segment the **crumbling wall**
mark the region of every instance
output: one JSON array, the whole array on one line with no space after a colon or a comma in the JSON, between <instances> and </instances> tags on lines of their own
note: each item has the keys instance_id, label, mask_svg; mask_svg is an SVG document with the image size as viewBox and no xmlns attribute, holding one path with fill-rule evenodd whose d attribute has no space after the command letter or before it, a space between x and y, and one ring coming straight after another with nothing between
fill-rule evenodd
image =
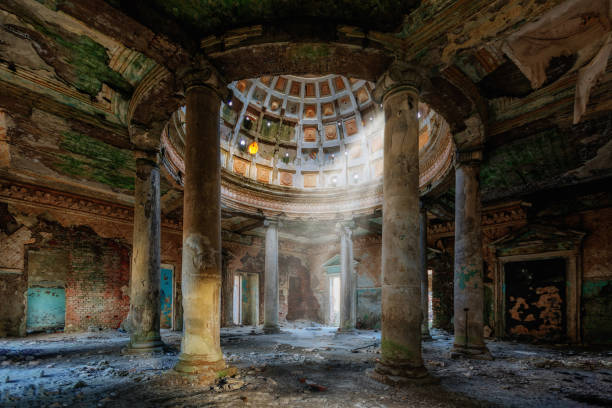
<instances>
[{"instance_id":1,"label":"crumbling wall","mask_svg":"<svg viewBox=\"0 0 612 408\"><path fill-rule=\"evenodd\" d=\"M583 342L591 344L612 344L612 208L585 211L571 215L562 220L568 227L588 233L583 240L582 256L583 274L581 308L581 319Z\"/></svg>"},{"instance_id":2,"label":"crumbling wall","mask_svg":"<svg viewBox=\"0 0 612 408\"><path fill-rule=\"evenodd\" d=\"M117 328L126 315L129 308L129 280L130 246L122 240L101 237L89 227L77 226L63 226L48 212L0 203L0 259L4 260L0 267L4 272L0 292L10 301L5 303L10 306L2 309L0 320L2 324L2 335L25 335L26 319L26 292L29 285L54 284L64 286L66 293L65 331L85 330L90 326L105 328Z\"/></svg>"},{"instance_id":3,"label":"crumbling wall","mask_svg":"<svg viewBox=\"0 0 612 408\"><path fill-rule=\"evenodd\" d=\"M279 321L302 319L321 321L320 306L311 288L313 284L317 285L316 278L311 276L308 258L306 251L306 245L294 244L281 241L279 245ZM257 274L259 281L258 295L259 299L259 324L263 324L264 315L265 263L265 255L264 240L258 237L244 237L240 240L224 239L222 244L227 264L227 269L226 279L232 279L237 274ZM299 290L289 290L292 280Z\"/></svg>"},{"instance_id":4,"label":"crumbling wall","mask_svg":"<svg viewBox=\"0 0 612 408\"><path fill-rule=\"evenodd\" d=\"M451 248L447 245L442 244L438 246L441 248L440 253L436 253L434 257L428 261L428 266L432 271L432 295L433 327L453 332L453 318L454 312L453 307L453 281L454 277L453 254Z\"/></svg>"},{"instance_id":5,"label":"crumbling wall","mask_svg":"<svg viewBox=\"0 0 612 408\"><path fill-rule=\"evenodd\" d=\"M357 312L356 321L357 328L368 329L379 329L381 322L381 254L382 244L381 237L377 235L368 235L370 236L355 237L353 241L353 255L356 262L355 271L357 280L356 285ZM320 306L321 321L330 325L329 300L330 295L329 276L323 265L333 257L340 253L340 247L339 242L331 242L321 245L315 245L310 248L310 273L316 280L312 287L312 291Z\"/></svg>"},{"instance_id":6,"label":"crumbling wall","mask_svg":"<svg viewBox=\"0 0 612 408\"><path fill-rule=\"evenodd\" d=\"M0 297L3 305L0 309L0 337L25 335L25 293L27 289L27 282L24 272L25 245L33 242L32 233L28 228L21 224L9 213L7 204L0 202Z\"/></svg>"},{"instance_id":7,"label":"crumbling wall","mask_svg":"<svg viewBox=\"0 0 612 408\"><path fill-rule=\"evenodd\" d=\"M310 273L313 278L311 281L311 286L313 294L319 305L319 322L326 324L330 324L329 298L330 298L329 276L325 268L323 267L324 263L339 253L340 249L339 242L332 242L321 245L313 245L309 247L309 259Z\"/></svg>"},{"instance_id":8,"label":"crumbling wall","mask_svg":"<svg viewBox=\"0 0 612 408\"><path fill-rule=\"evenodd\" d=\"M279 271L283 288L287 288L287 301L280 304L287 304L286 317L287 320L295 320L304 319L313 321L322 322L322 317L320 313L320 306L312 290L312 286L317 284L318 276L312 275L309 267L306 258L294 252L291 253L287 252L279 254ZM280 313L285 313L282 309Z\"/></svg>"},{"instance_id":9,"label":"crumbling wall","mask_svg":"<svg viewBox=\"0 0 612 408\"><path fill-rule=\"evenodd\" d=\"M381 283L381 261L382 237L377 235L371 236L361 237L354 240L354 257L357 262L356 267L357 285L356 292L357 304L356 327L362 329L380 329L382 316L381 304L382 300Z\"/></svg>"}]
</instances>

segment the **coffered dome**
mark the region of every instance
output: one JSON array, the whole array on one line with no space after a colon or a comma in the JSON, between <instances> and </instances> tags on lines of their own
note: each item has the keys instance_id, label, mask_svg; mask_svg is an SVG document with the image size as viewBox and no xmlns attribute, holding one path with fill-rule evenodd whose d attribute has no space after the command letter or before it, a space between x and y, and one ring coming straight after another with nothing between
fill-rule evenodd
<instances>
[{"instance_id":1,"label":"coffered dome","mask_svg":"<svg viewBox=\"0 0 612 408\"><path fill-rule=\"evenodd\" d=\"M315 201L317 196L359 190L377 191L379 197L382 191L384 122L381 108L372 98L373 83L363 80L334 75L319 77L303 77L283 75L241 80L229 84L234 97L222 104L220 127L221 159L225 181L272 195L279 192L278 200L294 201L286 194L290 192ZM447 124L441 116L424 104L419 104L419 135L421 186L425 188L445 174L449 167L452 154L452 142ZM184 171L182 156L184 146L185 112L182 108L173 117L164 136L165 160L171 171L179 180Z\"/></svg>"}]
</instances>

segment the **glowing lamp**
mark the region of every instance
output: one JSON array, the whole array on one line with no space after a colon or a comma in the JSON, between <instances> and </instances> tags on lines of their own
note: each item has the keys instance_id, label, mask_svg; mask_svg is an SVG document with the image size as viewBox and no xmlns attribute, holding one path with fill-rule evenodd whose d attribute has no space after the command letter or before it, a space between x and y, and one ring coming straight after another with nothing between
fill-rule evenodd
<instances>
[{"instance_id":1,"label":"glowing lamp","mask_svg":"<svg viewBox=\"0 0 612 408\"><path fill-rule=\"evenodd\" d=\"M258 143L254 141L248 147L248 153L252 155L255 155L258 151Z\"/></svg>"}]
</instances>

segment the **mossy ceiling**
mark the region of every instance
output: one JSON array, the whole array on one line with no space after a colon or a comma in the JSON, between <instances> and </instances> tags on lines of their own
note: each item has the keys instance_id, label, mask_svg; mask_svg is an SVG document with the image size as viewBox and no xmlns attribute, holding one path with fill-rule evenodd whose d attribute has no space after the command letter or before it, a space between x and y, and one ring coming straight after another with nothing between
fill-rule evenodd
<instances>
[{"instance_id":1,"label":"mossy ceiling","mask_svg":"<svg viewBox=\"0 0 612 408\"><path fill-rule=\"evenodd\" d=\"M106 0L109 4L126 12L155 31L166 31L169 35L177 34L175 27L179 26L185 31L202 38L208 35L217 34L233 28L280 21L312 18L357 26L364 26L382 31L394 31L400 28L404 16L420 4L420 0L362 0L358 1L348 0L325 1L319 0L306 1L302 0L212 0L154 0L146 2L136 2L128 0ZM177 26L171 26L170 21Z\"/></svg>"}]
</instances>

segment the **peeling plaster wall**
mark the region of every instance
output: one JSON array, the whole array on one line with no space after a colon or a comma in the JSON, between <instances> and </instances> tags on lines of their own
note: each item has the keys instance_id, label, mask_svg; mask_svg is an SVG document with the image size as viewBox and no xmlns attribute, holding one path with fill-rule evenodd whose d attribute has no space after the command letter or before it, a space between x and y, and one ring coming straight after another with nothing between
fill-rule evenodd
<instances>
[{"instance_id":1,"label":"peeling plaster wall","mask_svg":"<svg viewBox=\"0 0 612 408\"><path fill-rule=\"evenodd\" d=\"M529 224L554 225L561 230L572 229L586 233L582 246L581 256L582 266L581 321L583 342L591 344L612 344L612 207L576 212L565 215L559 215L543 217L530 217ZM428 245L444 251L429 261L433 274L432 283L434 319L434 327L452 330L452 318L453 310L452 291L453 272L452 259L453 237L441 239L431 239ZM487 229L483 231L484 284L485 288L484 304L484 313L485 335L498 336L505 334L493 332L496 319L505 317L495 316L493 305L494 273L496 258L488 244L525 225L523 222L511 227L506 227Z\"/></svg>"},{"instance_id":2,"label":"peeling plaster wall","mask_svg":"<svg viewBox=\"0 0 612 408\"><path fill-rule=\"evenodd\" d=\"M356 290L357 306L356 327L363 329L379 329L381 322L381 254L382 244L380 236L366 236L354 238L353 247L354 258L357 263L355 267L355 272L357 276L357 286ZM320 305L320 321L326 324L330 324L329 299L330 295L329 276L323 264L340 252L339 242L333 242L323 245L317 245L310 248L311 260L312 289L317 300Z\"/></svg>"},{"instance_id":3,"label":"peeling plaster wall","mask_svg":"<svg viewBox=\"0 0 612 408\"><path fill-rule=\"evenodd\" d=\"M279 321L306 319L320 321L320 307L318 301L310 287L314 284L314 279L310 274L309 260L304 247L280 241L279 249ZM265 264L265 257L264 240L253 236L249 246L247 241L242 243L225 240L221 243L226 254L228 272L227 276L231 279L237 274L255 274L259 276L259 324L263 324L264 312ZM292 278L294 282L294 292L290 293L290 286ZM296 283L299 290L295 291Z\"/></svg>"},{"instance_id":4,"label":"peeling plaster wall","mask_svg":"<svg viewBox=\"0 0 612 408\"><path fill-rule=\"evenodd\" d=\"M449 331L453 331L453 279L454 269L453 261L452 244L440 245L446 249L428 261L428 266L432 271L432 295L433 327Z\"/></svg>"},{"instance_id":5,"label":"peeling plaster wall","mask_svg":"<svg viewBox=\"0 0 612 408\"><path fill-rule=\"evenodd\" d=\"M612 207L599 210L584 211L567 217L564 222L568 227L588 233L583 242L583 255L582 259L583 271L581 311L583 342L593 344L612 344Z\"/></svg>"},{"instance_id":6,"label":"peeling plaster wall","mask_svg":"<svg viewBox=\"0 0 612 408\"><path fill-rule=\"evenodd\" d=\"M12 274L10 279L3 280L2 292L14 307L2 310L0 317L3 326L2 335L24 335L26 323L26 300L25 295L27 287L51 284L64 287L66 292L66 304L65 331L76 331L85 330L90 326L105 328L117 328L126 315L129 308L128 288L129 284L130 246L125 242L118 239L103 238L87 227L78 226L64 227L49 214L37 214L0 203L0 217L3 221L0 227L0 236L8 236L14 247L20 246L17 257L6 245L0 247L0 259L14 259L12 266L18 266ZM30 240L17 239L13 240L13 236L26 229Z\"/></svg>"},{"instance_id":7,"label":"peeling plaster wall","mask_svg":"<svg viewBox=\"0 0 612 408\"><path fill-rule=\"evenodd\" d=\"M29 205L0 203L0 297L11 300L0 309L0 336L22 336L26 334L27 290L30 286L43 286L64 287L66 291L65 331L82 331L93 325L102 328L117 328L126 317L129 307L129 288L132 226L124 222L115 222L81 214L69 214L59 209L41 208ZM174 327L180 330L182 321L180 288L181 276L181 233L163 231L162 236L161 255L162 263L173 265L175 270Z\"/></svg>"},{"instance_id":8,"label":"peeling plaster wall","mask_svg":"<svg viewBox=\"0 0 612 408\"><path fill-rule=\"evenodd\" d=\"M354 243L354 256L358 263L356 266L357 282L357 306L356 327L362 329L380 329L381 325L381 261L382 241L380 236L367 236L369 237L357 238Z\"/></svg>"}]
</instances>

